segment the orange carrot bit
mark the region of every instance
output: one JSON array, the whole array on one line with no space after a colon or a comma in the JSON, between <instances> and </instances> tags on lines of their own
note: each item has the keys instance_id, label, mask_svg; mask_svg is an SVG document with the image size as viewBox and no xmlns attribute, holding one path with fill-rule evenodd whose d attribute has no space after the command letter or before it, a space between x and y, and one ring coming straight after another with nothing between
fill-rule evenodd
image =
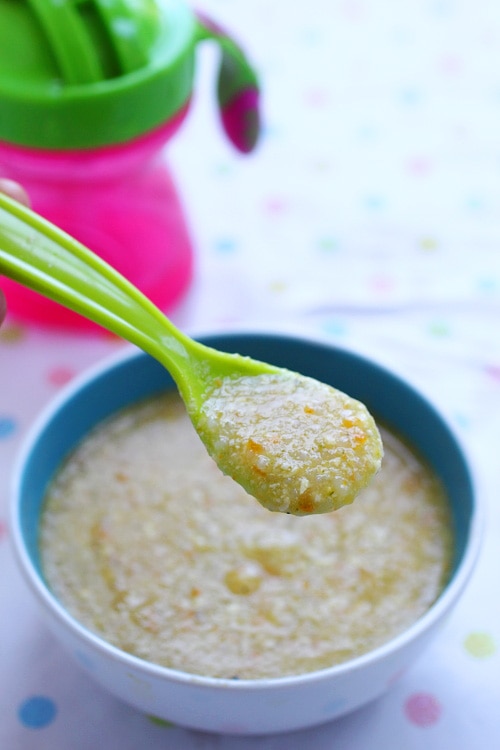
<instances>
[{"instance_id":1,"label":"orange carrot bit","mask_svg":"<svg viewBox=\"0 0 500 750\"><path fill-rule=\"evenodd\" d=\"M247 448L251 451L255 453L263 453L264 449L263 446L259 443L250 438L247 442Z\"/></svg>"},{"instance_id":2,"label":"orange carrot bit","mask_svg":"<svg viewBox=\"0 0 500 750\"><path fill-rule=\"evenodd\" d=\"M367 439L367 435L363 432L359 432L354 435L354 442L358 444L359 445L361 445L365 443Z\"/></svg>"},{"instance_id":3,"label":"orange carrot bit","mask_svg":"<svg viewBox=\"0 0 500 750\"><path fill-rule=\"evenodd\" d=\"M311 491L308 489L299 496L297 505L300 512L307 514L313 512L314 508L314 501L311 494Z\"/></svg>"}]
</instances>

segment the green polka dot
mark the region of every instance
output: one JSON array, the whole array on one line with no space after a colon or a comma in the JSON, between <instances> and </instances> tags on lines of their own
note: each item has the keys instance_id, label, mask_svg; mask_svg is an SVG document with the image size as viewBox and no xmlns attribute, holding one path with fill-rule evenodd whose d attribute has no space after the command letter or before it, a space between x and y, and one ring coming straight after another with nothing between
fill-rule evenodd
<instances>
[{"instance_id":1,"label":"green polka dot","mask_svg":"<svg viewBox=\"0 0 500 750\"><path fill-rule=\"evenodd\" d=\"M334 252L338 250L339 246L338 240L334 237L330 236L325 236L318 239L318 247L321 252L326 253L330 253Z\"/></svg>"},{"instance_id":2,"label":"green polka dot","mask_svg":"<svg viewBox=\"0 0 500 750\"><path fill-rule=\"evenodd\" d=\"M479 659L487 658L496 653L496 645L491 635L481 632L475 632L469 634L464 641L465 650L472 656Z\"/></svg>"},{"instance_id":3,"label":"green polka dot","mask_svg":"<svg viewBox=\"0 0 500 750\"><path fill-rule=\"evenodd\" d=\"M451 335L451 329L450 325L446 321L440 320L436 320L431 322L428 329L430 334L435 337L447 337Z\"/></svg>"},{"instance_id":4,"label":"green polka dot","mask_svg":"<svg viewBox=\"0 0 500 750\"><path fill-rule=\"evenodd\" d=\"M227 163L219 163L215 165L214 170L215 173L220 176L226 176L231 174L235 170Z\"/></svg>"},{"instance_id":5,"label":"green polka dot","mask_svg":"<svg viewBox=\"0 0 500 750\"><path fill-rule=\"evenodd\" d=\"M173 724L173 723L167 720L151 715L149 715L148 718L153 724L166 728L170 728L176 725Z\"/></svg>"}]
</instances>

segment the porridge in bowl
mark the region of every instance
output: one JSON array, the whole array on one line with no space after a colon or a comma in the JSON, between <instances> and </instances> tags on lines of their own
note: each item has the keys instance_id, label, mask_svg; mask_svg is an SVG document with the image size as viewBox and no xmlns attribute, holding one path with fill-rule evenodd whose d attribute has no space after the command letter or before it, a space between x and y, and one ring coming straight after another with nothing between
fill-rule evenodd
<instances>
[{"instance_id":1,"label":"porridge in bowl","mask_svg":"<svg viewBox=\"0 0 500 750\"><path fill-rule=\"evenodd\" d=\"M328 514L300 517L267 511L218 468L196 434L177 394L169 392L126 409L96 428L73 452L49 488L42 518L40 541L43 572L54 594L77 620L115 646L148 661L188 673L235 679L276 678L330 667L372 650L406 629L425 612L438 597L450 574L453 552L450 511L444 489L426 465L397 436L381 428L385 452L381 470L353 504Z\"/></svg>"}]
</instances>

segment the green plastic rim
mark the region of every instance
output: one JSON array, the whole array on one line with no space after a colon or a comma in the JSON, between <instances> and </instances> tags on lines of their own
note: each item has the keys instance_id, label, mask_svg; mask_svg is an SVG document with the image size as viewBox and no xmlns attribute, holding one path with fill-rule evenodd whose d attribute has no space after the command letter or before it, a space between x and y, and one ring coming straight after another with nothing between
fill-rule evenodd
<instances>
[{"instance_id":1,"label":"green plastic rim","mask_svg":"<svg viewBox=\"0 0 500 750\"><path fill-rule=\"evenodd\" d=\"M91 148L129 141L165 123L187 104L192 94L194 71L194 52L201 35L196 17L181 0L79 0L63 3L49 3L45 0L0 0L0 141L27 147L62 150Z\"/></svg>"}]
</instances>

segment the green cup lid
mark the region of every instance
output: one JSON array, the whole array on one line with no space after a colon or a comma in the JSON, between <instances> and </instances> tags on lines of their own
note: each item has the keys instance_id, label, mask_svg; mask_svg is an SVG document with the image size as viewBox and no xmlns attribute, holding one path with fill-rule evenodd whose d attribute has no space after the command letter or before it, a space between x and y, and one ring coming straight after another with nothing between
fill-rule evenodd
<instances>
[{"instance_id":1,"label":"green cup lid","mask_svg":"<svg viewBox=\"0 0 500 750\"><path fill-rule=\"evenodd\" d=\"M212 38L220 43L225 56L238 63L239 74L235 79L239 85L243 69L243 84L256 85L255 77L238 47L229 39L211 30L180 0L0 0L0 140L17 145L49 149L68 149L91 148L128 141L165 123L187 104L192 94L195 46L201 39Z\"/></svg>"}]
</instances>

